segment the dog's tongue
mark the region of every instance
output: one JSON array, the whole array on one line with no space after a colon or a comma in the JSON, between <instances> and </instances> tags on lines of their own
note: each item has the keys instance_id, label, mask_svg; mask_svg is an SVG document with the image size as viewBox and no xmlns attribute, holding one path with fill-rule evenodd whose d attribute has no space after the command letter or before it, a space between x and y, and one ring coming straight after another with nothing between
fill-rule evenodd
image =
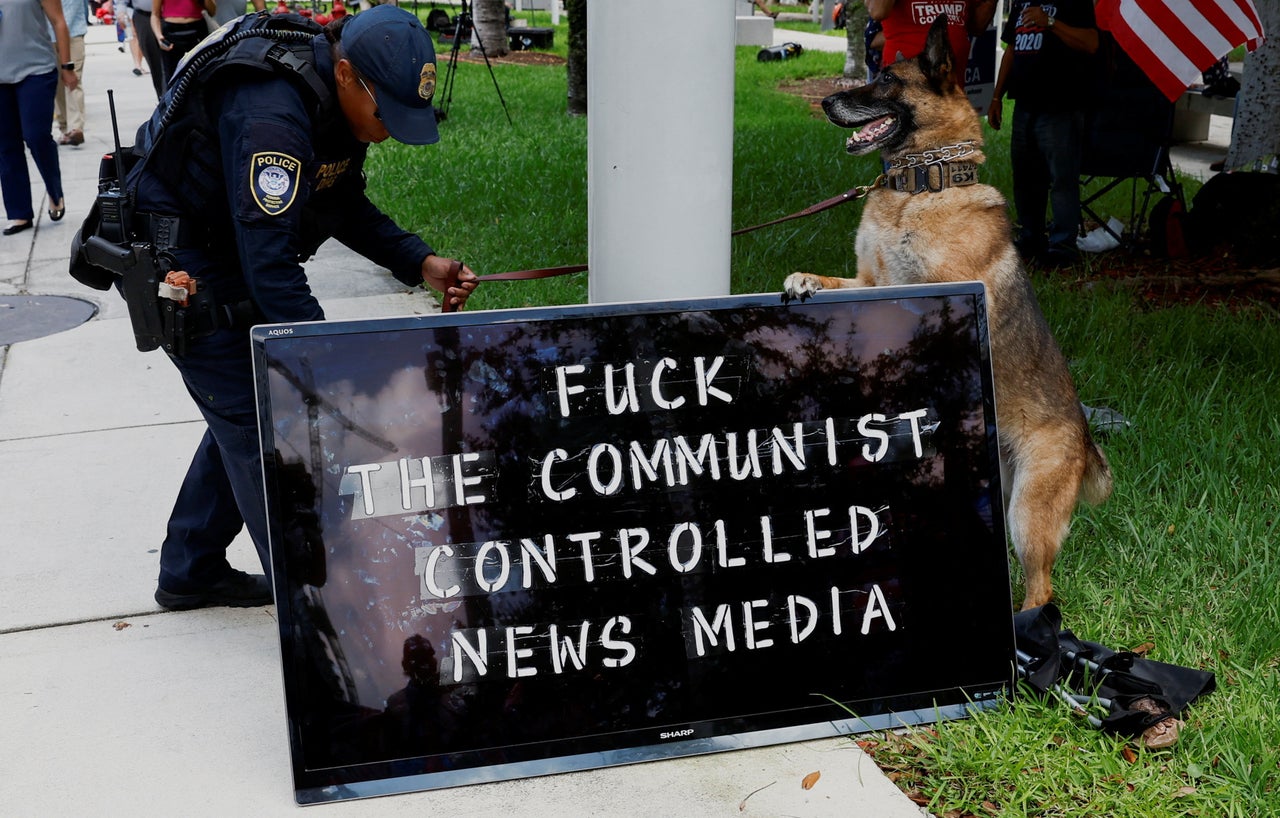
<instances>
[{"instance_id":1,"label":"dog's tongue","mask_svg":"<svg viewBox=\"0 0 1280 818\"><path fill-rule=\"evenodd\" d=\"M891 128L894 122L892 117L887 116L872 121L866 124L849 136L846 143L847 147L851 148L873 142Z\"/></svg>"}]
</instances>

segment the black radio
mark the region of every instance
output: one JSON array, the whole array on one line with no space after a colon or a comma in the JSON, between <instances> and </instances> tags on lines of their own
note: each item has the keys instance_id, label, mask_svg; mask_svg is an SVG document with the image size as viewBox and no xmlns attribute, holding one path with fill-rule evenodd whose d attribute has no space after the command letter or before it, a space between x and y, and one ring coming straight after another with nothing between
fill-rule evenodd
<instances>
[{"instance_id":1,"label":"black radio","mask_svg":"<svg viewBox=\"0 0 1280 818\"><path fill-rule=\"evenodd\" d=\"M98 235L109 241L122 244L128 241L130 215L129 198L124 186L127 171L121 146L112 90L108 89L108 95L114 141L114 152L104 156L100 163L97 202L99 217Z\"/></svg>"},{"instance_id":2,"label":"black radio","mask_svg":"<svg viewBox=\"0 0 1280 818\"><path fill-rule=\"evenodd\" d=\"M127 231L126 226L129 222L129 196L123 189L122 183L109 175L100 171L99 184L99 191L96 199L99 219L98 235L110 242L121 244L127 242ZM113 161L113 156L107 155L102 160L104 165Z\"/></svg>"},{"instance_id":3,"label":"black radio","mask_svg":"<svg viewBox=\"0 0 1280 818\"><path fill-rule=\"evenodd\" d=\"M125 166L119 138L113 90L107 91L115 147L114 152L103 156L99 166L98 193L93 207L73 239L69 269L70 275L80 283L97 290L107 290L116 284L121 272L103 256L102 247L91 253L88 244L91 238L108 246L124 247L129 241L131 211L128 195L124 187Z\"/></svg>"}]
</instances>

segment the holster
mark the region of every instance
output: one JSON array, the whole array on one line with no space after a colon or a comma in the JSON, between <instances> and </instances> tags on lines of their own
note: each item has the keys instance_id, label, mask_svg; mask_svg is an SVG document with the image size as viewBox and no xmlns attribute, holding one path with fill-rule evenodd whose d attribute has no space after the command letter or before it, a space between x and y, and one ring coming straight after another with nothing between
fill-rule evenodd
<instances>
[{"instance_id":1,"label":"holster","mask_svg":"<svg viewBox=\"0 0 1280 818\"><path fill-rule=\"evenodd\" d=\"M169 250L201 246L209 240L203 225L173 216L134 211L129 194L118 177L117 164L105 157L100 167L99 194L83 224L73 239L69 272L76 281L100 291L116 285L126 301L137 348L143 352L161 348L177 357L185 355L191 341L211 334L220 328L251 325L258 316L251 300L232 305L219 305L207 288L188 294L184 303L160 295L160 285L175 265ZM138 161L131 148L123 155L125 172Z\"/></svg>"},{"instance_id":2,"label":"holster","mask_svg":"<svg viewBox=\"0 0 1280 818\"><path fill-rule=\"evenodd\" d=\"M251 326L259 317L252 301L247 300L232 304L219 304L210 290L200 290L189 295L186 305L159 295L160 284L173 266L168 253L158 252L152 243L137 242L122 247L94 235L83 244L88 263L111 272L126 302L138 350L145 351L161 348L177 357L185 355L192 340L208 336L222 328Z\"/></svg>"},{"instance_id":3,"label":"holster","mask_svg":"<svg viewBox=\"0 0 1280 818\"><path fill-rule=\"evenodd\" d=\"M169 352L180 357L186 354L189 341L210 335L219 328L247 324L239 320L230 309L219 306L209 291L199 291L189 296L187 306L165 298L160 298L161 321L164 331L164 348Z\"/></svg>"},{"instance_id":4,"label":"holster","mask_svg":"<svg viewBox=\"0 0 1280 818\"><path fill-rule=\"evenodd\" d=\"M125 245L114 244L99 236L91 236L80 244L80 252L86 264L98 268L111 276L108 286L113 283L119 288L126 301L138 351L149 351L162 346L172 352L178 346L185 348L185 343L179 342L173 332L175 328L182 326L183 322L173 318L166 321L163 317L158 293L159 285L168 271L156 255L151 243L135 242ZM72 270L74 275L78 265L73 259Z\"/></svg>"}]
</instances>

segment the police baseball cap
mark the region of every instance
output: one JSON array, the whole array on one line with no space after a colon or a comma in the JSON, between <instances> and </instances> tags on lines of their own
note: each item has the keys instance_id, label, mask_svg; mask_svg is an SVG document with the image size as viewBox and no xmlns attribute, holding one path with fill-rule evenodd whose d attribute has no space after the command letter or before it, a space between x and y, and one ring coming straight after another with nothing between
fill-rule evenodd
<instances>
[{"instance_id":1,"label":"police baseball cap","mask_svg":"<svg viewBox=\"0 0 1280 818\"><path fill-rule=\"evenodd\" d=\"M379 116L391 137L404 144L419 145L436 143L439 138L432 102L436 81L435 52L429 35L415 15L394 5L382 4L357 14L344 25L341 34L341 44L347 57L359 72L376 86L376 98Z\"/></svg>"}]
</instances>

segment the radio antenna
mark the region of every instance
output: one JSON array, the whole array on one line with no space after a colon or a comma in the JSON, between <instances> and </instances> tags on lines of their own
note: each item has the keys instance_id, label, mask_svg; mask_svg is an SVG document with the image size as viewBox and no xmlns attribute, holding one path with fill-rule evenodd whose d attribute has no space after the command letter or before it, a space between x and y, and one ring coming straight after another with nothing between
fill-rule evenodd
<instances>
[{"instance_id":1,"label":"radio antenna","mask_svg":"<svg viewBox=\"0 0 1280 818\"><path fill-rule=\"evenodd\" d=\"M113 89L108 89L107 92L112 128L114 143L114 160L117 179L122 186L124 182L124 170L123 161L121 155L122 150L118 128L118 122L114 98Z\"/></svg>"}]
</instances>

